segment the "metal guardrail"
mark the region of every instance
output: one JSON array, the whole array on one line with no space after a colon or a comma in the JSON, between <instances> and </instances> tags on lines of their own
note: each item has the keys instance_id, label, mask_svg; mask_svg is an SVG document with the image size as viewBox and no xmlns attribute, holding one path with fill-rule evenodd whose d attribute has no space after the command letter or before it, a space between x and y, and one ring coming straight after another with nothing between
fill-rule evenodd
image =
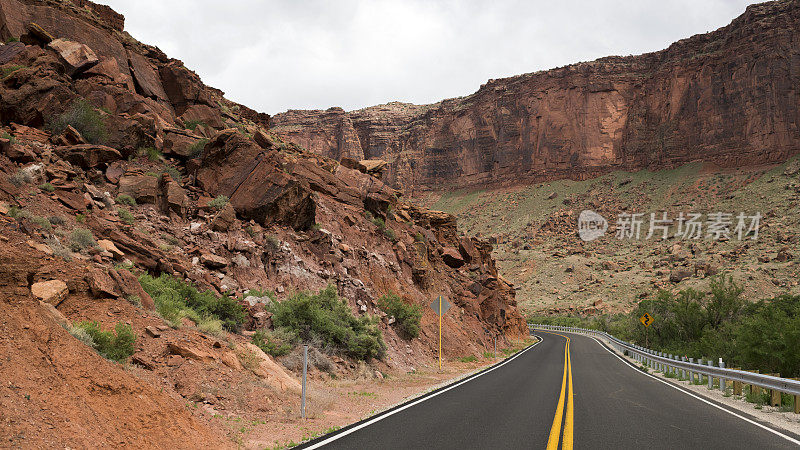
<instances>
[{"instance_id":1,"label":"metal guardrail","mask_svg":"<svg viewBox=\"0 0 800 450\"><path fill-rule=\"evenodd\" d=\"M712 359L705 363L700 358L696 363L693 358L682 357L655 351L623 341L607 333L588 329L547 325L531 324L528 329L535 330L547 330L577 333L599 338L603 338L619 352L630 356L635 360L661 371L675 374L694 382L696 376L707 376L709 389L713 388L713 379L719 379L719 388L724 391L727 385L726 380L732 381L798 396L800 392L800 380L796 380L739 370L726 368L721 358L717 367Z\"/></svg>"}]
</instances>

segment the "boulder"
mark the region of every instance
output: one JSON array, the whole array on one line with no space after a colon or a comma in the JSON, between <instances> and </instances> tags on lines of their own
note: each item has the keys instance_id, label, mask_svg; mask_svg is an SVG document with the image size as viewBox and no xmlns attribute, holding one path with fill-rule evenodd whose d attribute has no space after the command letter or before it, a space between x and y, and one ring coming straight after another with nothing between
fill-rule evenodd
<instances>
[{"instance_id":1,"label":"boulder","mask_svg":"<svg viewBox=\"0 0 800 450\"><path fill-rule=\"evenodd\" d=\"M146 97L155 98L160 100L169 101L168 97L164 89L159 76L152 64L148 61L146 57L132 50L128 50L127 53L131 70L140 94Z\"/></svg>"},{"instance_id":2,"label":"boulder","mask_svg":"<svg viewBox=\"0 0 800 450\"><path fill-rule=\"evenodd\" d=\"M226 203L224 207L220 210L212 220L211 225L212 230L221 232L228 231L233 224L236 220L236 213L234 208L230 203Z\"/></svg>"},{"instance_id":3,"label":"boulder","mask_svg":"<svg viewBox=\"0 0 800 450\"><path fill-rule=\"evenodd\" d=\"M56 153L63 159L84 169L93 168L123 159L121 153L117 150L113 148L101 145L89 144L80 144L82 145L60 146L56 148Z\"/></svg>"},{"instance_id":4,"label":"boulder","mask_svg":"<svg viewBox=\"0 0 800 450\"><path fill-rule=\"evenodd\" d=\"M315 223L316 213L316 206L314 194L308 183L301 180L285 171L283 158L277 151L265 151L253 141L243 136L235 130L224 130L216 135L206 146L197 175L197 180L204 190L213 194L228 196L238 215L246 219L251 219L262 225L277 223L289 226L297 230L305 230Z\"/></svg>"},{"instance_id":5,"label":"boulder","mask_svg":"<svg viewBox=\"0 0 800 450\"><path fill-rule=\"evenodd\" d=\"M48 255L52 255L53 253L52 249L47 245L43 243L38 243L32 240L27 240L26 242L30 247Z\"/></svg>"},{"instance_id":6,"label":"boulder","mask_svg":"<svg viewBox=\"0 0 800 450\"><path fill-rule=\"evenodd\" d=\"M251 343L245 343L243 344L238 344L238 349L240 353L248 353L257 360L257 366L251 369L254 374L266 380L272 386L281 391L287 391L297 393L301 392L301 385L295 378L290 375L278 364L258 347Z\"/></svg>"},{"instance_id":7,"label":"boulder","mask_svg":"<svg viewBox=\"0 0 800 450\"><path fill-rule=\"evenodd\" d=\"M219 112L207 105L191 105L186 110L179 118L185 125L190 122L201 123L207 125L215 129L222 129L226 127ZM258 144L258 139L255 140Z\"/></svg>"},{"instance_id":8,"label":"boulder","mask_svg":"<svg viewBox=\"0 0 800 450\"><path fill-rule=\"evenodd\" d=\"M113 258L119 259L124 258L124 252L120 251L112 241L108 240L98 240L97 242L99 247L104 251L111 253L115 257Z\"/></svg>"},{"instance_id":9,"label":"boulder","mask_svg":"<svg viewBox=\"0 0 800 450\"><path fill-rule=\"evenodd\" d=\"M185 219L190 202L185 190L180 185L177 181L172 179L168 174L163 174L160 180L159 199L159 203L161 211L166 214L172 212Z\"/></svg>"},{"instance_id":10,"label":"boulder","mask_svg":"<svg viewBox=\"0 0 800 450\"><path fill-rule=\"evenodd\" d=\"M31 293L39 300L56 306L64 300L69 291L66 283L60 280L50 280L34 283L31 287Z\"/></svg>"},{"instance_id":11,"label":"boulder","mask_svg":"<svg viewBox=\"0 0 800 450\"><path fill-rule=\"evenodd\" d=\"M77 75L97 64L100 61L93 51L86 45L64 39L55 39L46 46L55 51L64 65L68 75L73 76Z\"/></svg>"},{"instance_id":12,"label":"boulder","mask_svg":"<svg viewBox=\"0 0 800 450\"><path fill-rule=\"evenodd\" d=\"M155 310L155 305L152 298L141 286L136 276L129 271L124 269L117 270L113 269L109 269L109 274L114 280L118 289L120 290L123 296L127 298L132 297L138 297L144 309L152 311Z\"/></svg>"},{"instance_id":13,"label":"boulder","mask_svg":"<svg viewBox=\"0 0 800 450\"><path fill-rule=\"evenodd\" d=\"M669 280L674 283L678 283L685 279L692 277L692 272L687 269L673 269L670 273Z\"/></svg>"},{"instance_id":14,"label":"boulder","mask_svg":"<svg viewBox=\"0 0 800 450\"><path fill-rule=\"evenodd\" d=\"M200 261L201 263L206 266L213 269L222 268L228 265L228 262L226 258L216 255L208 253L201 254Z\"/></svg>"},{"instance_id":15,"label":"boulder","mask_svg":"<svg viewBox=\"0 0 800 450\"><path fill-rule=\"evenodd\" d=\"M225 365L234 370L241 371L243 367L234 353L230 351L226 351L220 358L221 362Z\"/></svg>"},{"instance_id":16,"label":"boulder","mask_svg":"<svg viewBox=\"0 0 800 450\"><path fill-rule=\"evenodd\" d=\"M163 146L162 151L166 154L176 155L185 158L197 156L191 153L193 145L200 141L201 137L194 135L191 131L172 128L164 129Z\"/></svg>"},{"instance_id":17,"label":"boulder","mask_svg":"<svg viewBox=\"0 0 800 450\"><path fill-rule=\"evenodd\" d=\"M14 42L4 45L0 45L0 66L9 62L25 50L26 44L19 42Z\"/></svg>"},{"instance_id":18,"label":"boulder","mask_svg":"<svg viewBox=\"0 0 800 450\"><path fill-rule=\"evenodd\" d=\"M168 353L175 355L179 355L185 358L207 363L212 362L216 359L215 355L209 351L200 348L190 343L181 343L169 342L167 345Z\"/></svg>"},{"instance_id":19,"label":"boulder","mask_svg":"<svg viewBox=\"0 0 800 450\"><path fill-rule=\"evenodd\" d=\"M112 82L118 85L124 86L128 90L135 93L135 87L133 83L133 80L129 74L123 72L115 58L106 57L102 57L98 63L84 72L84 76L96 76L103 77Z\"/></svg>"},{"instance_id":20,"label":"boulder","mask_svg":"<svg viewBox=\"0 0 800 450\"><path fill-rule=\"evenodd\" d=\"M30 147L22 144L18 141L12 141L8 139L0 138L0 148L7 157L13 161L21 163L27 163L32 162L36 159L36 155Z\"/></svg>"},{"instance_id":21,"label":"boulder","mask_svg":"<svg viewBox=\"0 0 800 450\"><path fill-rule=\"evenodd\" d=\"M443 260L447 265L451 267L456 268L460 267L464 265L465 261L459 251L452 247L447 247L443 249L442 256Z\"/></svg>"},{"instance_id":22,"label":"boulder","mask_svg":"<svg viewBox=\"0 0 800 450\"><path fill-rule=\"evenodd\" d=\"M115 282L113 279L105 270L97 268L90 268L86 276L86 280L93 295L99 298L108 298L110 297L117 298L122 295L117 291Z\"/></svg>"},{"instance_id":23,"label":"boulder","mask_svg":"<svg viewBox=\"0 0 800 450\"><path fill-rule=\"evenodd\" d=\"M124 176L119 179L119 194L124 194L129 195L135 199L138 203L155 203L159 195L159 178L154 176L140 175L132 175L130 176Z\"/></svg>"}]
</instances>

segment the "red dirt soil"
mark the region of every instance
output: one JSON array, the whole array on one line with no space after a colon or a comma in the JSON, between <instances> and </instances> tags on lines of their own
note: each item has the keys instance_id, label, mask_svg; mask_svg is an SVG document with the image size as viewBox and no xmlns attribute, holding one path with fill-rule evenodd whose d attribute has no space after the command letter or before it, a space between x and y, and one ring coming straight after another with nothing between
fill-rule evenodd
<instances>
[{"instance_id":1,"label":"red dirt soil","mask_svg":"<svg viewBox=\"0 0 800 450\"><path fill-rule=\"evenodd\" d=\"M25 448L84 447L87 443L86 436L92 436L92 447L161 448L233 447L232 443L224 438L224 433L214 432L179 402L126 372L123 366L108 361L74 338L30 295L29 282L38 272L53 270L42 266L42 261L31 254L21 235L5 224L0 229L0 239L10 240L0 248L0 303L0 448Z\"/></svg>"}]
</instances>

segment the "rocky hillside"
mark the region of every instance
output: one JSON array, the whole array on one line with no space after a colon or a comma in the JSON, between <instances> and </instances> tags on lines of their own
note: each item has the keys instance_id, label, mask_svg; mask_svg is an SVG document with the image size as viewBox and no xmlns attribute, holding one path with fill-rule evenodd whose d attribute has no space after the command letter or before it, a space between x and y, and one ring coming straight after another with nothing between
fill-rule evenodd
<instances>
[{"instance_id":1,"label":"rocky hillside","mask_svg":"<svg viewBox=\"0 0 800 450\"><path fill-rule=\"evenodd\" d=\"M784 0L753 5L726 27L674 43L664 51L628 57L609 57L550 70L486 82L475 94L422 106L394 103L348 112L336 107L323 111L289 111L271 118L272 131L284 139L331 158L380 159L388 160L387 182L407 192L524 183L567 178L581 181L615 170L664 169L699 160L730 167L783 161L798 151L800 139L799 116L800 56L800 1Z\"/></svg>"},{"instance_id":2,"label":"rocky hillside","mask_svg":"<svg viewBox=\"0 0 800 450\"><path fill-rule=\"evenodd\" d=\"M231 414L279 420L296 410L297 364L285 359L274 359L250 342L255 331L273 329L270 304L281 303L298 291L317 292L331 285L354 317L374 317L387 348L383 356L363 362L325 347L314 350L319 370L335 378L410 371L435 359L438 319L426 305L440 293L455 305L444 318L444 350L451 357L481 354L497 334L501 345L528 333L516 305L514 289L497 272L488 242L461 234L452 215L416 207L379 179L380 167L348 164L310 153L267 132L268 117L225 99L221 91L205 86L196 74L155 48L138 42L123 31L124 19L106 7L86 1L0 1L0 83L0 303L6 313L0 323L0 346L7 357L0 367L1 440L15 446L86 446L171 447L224 446L185 402L209 414ZM80 341L74 323L96 320L104 330L131 325L136 344L126 366L107 362ZM190 285L223 302L199 316L171 308L171 298L139 284L149 276L170 275L184 299L192 296ZM395 319L376 305L379 298L392 292L423 311L417 339L402 333ZM233 308L246 313L231 323L209 320Z\"/></svg>"}]
</instances>

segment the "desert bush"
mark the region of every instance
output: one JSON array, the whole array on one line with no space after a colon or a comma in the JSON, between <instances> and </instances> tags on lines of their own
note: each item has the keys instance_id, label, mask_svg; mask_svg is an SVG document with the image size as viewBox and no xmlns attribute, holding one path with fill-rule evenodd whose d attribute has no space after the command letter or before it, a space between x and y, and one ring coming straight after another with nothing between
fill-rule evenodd
<instances>
[{"instance_id":1,"label":"desert bush","mask_svg":"<svg viewBox=\"0 0 800 450\"><path fill-rule=\"evenodd\" d=\"M238 331L244 322L246 317L242 306L235 300L227 296L218 297L209 291L201 292L194 287L179 279L166 274L156 277L146 274L139 276L139 281L143 288L154 300L158 312L172 327L179 327L183 317L187 317L199 325L210 320L220 320L223 328L229 331Z\"/></svg>"},{"instance_id":2,"label":"desert bush","mask_svg":"<svg viewBox=\"0 0 800 450\"><path fill-rule=\"evenodd\" d=\"M422 311L418 305L407 304L397 295L391 292L381 297L378 301L379 308L389 315L395 317L396 323L403 331L408 338L415 338L419 336Z\"/></svg>"},{"instance_id":3,"label":"desert bush","mask_svg":"<svg viewBox=\"0 0 800 450\"><path fill-rule=\"evenodd\" d=\"M194 158L201 155L205 147L209 141L208 139L200 139L189 146L189 157Z\"/></svg>"},{"instance_id":4,"label":"desert bush","mask_svg":"<svg viewBox=\"0 0 800 450\"><path fill-rule=\"evenodd\" d=\"M103 117L95 108L84 99L78 99L72 103L68 109L62 114L49 123L47 127L53 134L61 134L68 125L74 127L89 143L98 144L104 142L108 135Z\"/></svg>"},{"instance_id":5,"label":"desert bush","mask_svg":"<svg viewBox=\"0 0 800 450\"><path fill-rule=\"evenodd\" d=\"M2 68L0 68L0 79L4 79L11 75L13 73L17 71L28 67L21 65L10 65Z\"/></svg>"},{"instance_id":6,"label":"desert bush","mask_svg":"<svg viewBox=\"0 0 800 450\"><path fill-rule=\"evenodd\" d=\"M40 185L39 184L39 189L46 192L54 192L55 188L52 184L48 182L49 183L44 183Z\"/></svg>"},{"instance_id":7,"label":"desert bush","mask_svg":"<svg viewBox=\"0 0 800 450\"><path fill-rule=\"evenodd\" d=\"M7 44L15 42L19 42L19 38L12 36L7 39L5 43Z\"/></svg>"},{"instance_id":8,"label":"desert bush","mask_svg":"<svg viewBox=\"0 0 800 450\"><path fill-rule=\"evenodd\" d=\"M141 147L137 149L137 155L143 157L147 157L149 161L157 162L163 159L162 153L153 147ZM153 176L158 176L154 172Z\"/></svg>"},{"instance_id":9,"label":"desert bush","mask_svg":"<svg viewBox=\"0 0 800 450\"><path fill-rule=\"evenodd\" d=\"M82 214L77 214L75 218L77 223L84 223L86 218L86 215L81 213Z\"/></svg>"},{"instance_id":10,"label":"desert bush","mask_svg":"<svg viewBox=\"0 0 800 450\"><path fill-rule=\"evenodd\" d=\"M116 324L115 332L102 330L98 322L80 322L72 328L81 328L91 339L94 344L93 348L100 354L107 359L119 362L123 362L134 353L136 337L131 326L120 322Z\"/></svg>"},{"instance_id":11,"label":"desert bush","mask_svg":"<svg viewBox=\"0 0 800 450\"><path fill-rule=\"evenodd\" d=\"M397 239L395 232L392 229L386 228L383 230L383 234L391 241L396 243Z\"/></svg>"},{"instance_id":12,"label":"desert bush","mask_svg":"<svg viewBox=\"0 0 800 450\"><path fill-rule=\"evenodd\" d=\"M219 195L211 201L209 203L209 207L216 210L220 210L225 207L228 203L229 202L229 198L227 196L223 195Z\"/></svg>"},{"instance_id":13,"label":"desert bush","mask_svg":"<svg viewBox=\"0 0 800 450\"><path fill-rule=\"evenodd\" d=\"M125 205L130 206L134 206L137 204L135 199L134 198L127 194L121 194L116 197L116 202Z\"/></svg>"},{"instance_id":14,"label":"desert bush","mask_svg":"<svg viewBox=\"0 0 800 450\"><path fill-rule=\"evenodd\" d=\"M177 182L180 182L182 179L182 175L178 169L176 167L168 165L164 165L162 168L162 173L166 173L170 175L171 178Z\"/></svg>"},{"instance_id":15,"label":"desert bush","mask_svg":"<svg viewBox=\"0 0 800 450\"><path fill-rule=\"evenodd\" d=\"M468 363L477 361L477 357L473 355L469 355L469 356L458 358L459 361L463 363Z\"/></svg>"},{"instance_id":16,"label":"desert bush","mask_svg":"<svg viewBox=\"0 0 800 450\"><path fill-rule=\"evenodd\" d=\"M74 252L79 252L91 247L98 245L91 231L84 228L76 228L69 234L69 248Z\"/></svg>"},{"instance_id":17,"label":"desert bush","mask_svg":"<svg viewBox=\"0 0 800 450\"><path fill-rule=\"evenodd\" d=\"M52 232L53 228L52 225L48 219L43 217L35 216L31 218L31 221L38 225L40 227L45 231L49 233Z\"/></svg>"},{"instance_id":18,"label":"desert bush","mask_svg":"<svg viewBox=\"0 0 800 450\"><path fill-rule=\"evenodd\" d=\"M94 349L96 345L92 337L84 328L78 327L70 327L68 331L69 331L71 335L80 341L84 344Z\"/></svg>"},{"instance_id":19,"label":"desert bush","mask_svg":"<svg viewBox=\"0 0 800 450\"><path fill-rule=\"evenodd\" d=\"M26 184L33 182L33 177L30 172L22 169L19 170L9 177L9 182L15 186L20 187Z\"/></svg>"},{"instance_id":20,"label":"desert bush","mask_svg":"<svg viewBox=\"0 0 800 450\"><path fill-rule=\"evenodd\" d=\"M132 225L135 223L135 219L132 213L128 210L124 208L118 208L117 211L121 221L125 224L128 225Z\"/></svg>"},{"instance_id":21,"label":"desert bush","mask_svg":"<svg viewBox=\"0 0 800 450\"><path fill-rule=\"evenodd\" d=\"M69 261L72 259L72 255L69 249L62 244L59 240L54 237L49 237L45 240L45 244L47 244L53 252L53 255L61 258L65 261Z\"/></svg>"},{"instance_id":22,"label":"desert bush","mask_svg":"<svg viewBox=\"0 0 800 450\"><path fill-rule=\"evenodd\" d=\"M186 129L193 131L200 125L207 125L201 120L187 120L184 124Z\"/></svg>"},{"instance_id":23,"label":"desert bush","mask_svg":"<svg viewBox=\"0 0 800 450\"><path fill-rule=\"evenodd\" d=\"M385 220L380 217L373 217L371 220L374 225L378 227L382 232L386 229Z\"/></svg>"},{"instance_id":24,"label":"desert bush","mask_svg":"<svg viewBox=\"0 0 800 450\"><path fill-rule=\"evenodd\" d=\"M297 334L305 343L317 339L327 346L340 350L355 358L365 360L382 356L386 348L375 318L367 316L355 318L345 300L339 298L335 286L332 285L316 294L301 292L280 303L275 302L269 307L273 312L273 324L278 328L286 328Z\"/></svg>"},{"instance_id":25,"label":"desert bush","mask_svg":"<svg viewBox=\"0 0 800 450\"><path fill-rule=\"evenodd\" d=\"M283 356L289 353L297 343L299 339L296 333L287 328L278 328L274 331L266 330L260 330L256 331L252 338L251 342L260 348L266 353L274 357Z\"/></svg>"},{"instance_id":26,"label":"desert bush","mask_svg":"<svg viewBox=\"0 0 800 450\"><path fill-rule=\"evenodd\" d=\"M66 222L64 218L65 217L53 215L55 216L50 216L49 215L48 220L53 226L62 225Z\"/></svg>"}]
</instances>

